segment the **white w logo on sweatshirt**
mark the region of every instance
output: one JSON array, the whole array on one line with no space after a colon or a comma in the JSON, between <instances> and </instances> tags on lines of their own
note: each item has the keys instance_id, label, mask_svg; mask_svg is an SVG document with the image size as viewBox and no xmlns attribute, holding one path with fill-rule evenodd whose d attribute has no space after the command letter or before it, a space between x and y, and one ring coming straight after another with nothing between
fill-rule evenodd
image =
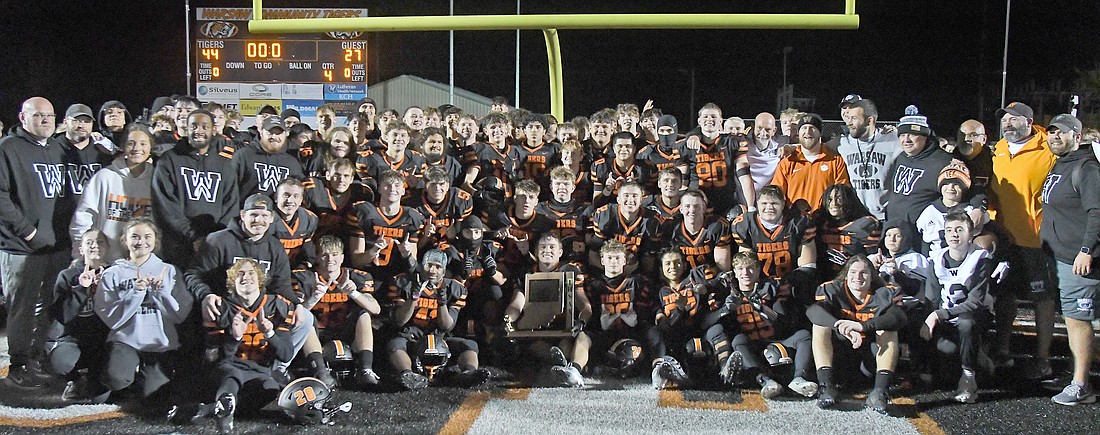
<instances>
[{"instance_id":1,"label":"white w logo on sweatshirt","mask_svg":"<svg viewBox=\"0 0 1100 435\"><path fill-rule=\"evenodd\" d=\"M258 181L258 192L274 192L281 181L289 176L290 168L283 167L256 162L254 165Z\"/></svg>"},{"instance_id":2,"label":"white w logo on sweatshirt","mask_svg":"<svg viewBox=\"0 0 1100 435\"><path fill-rule=\"evenodd\" d=\"M51 164L35 163L33 166L35 171L38 176L44 197L50 199L64 196L65 164Z\"/></svg>"},{"instance_id":3,"label":"white w logo on sweatshirt","mask_svg":"<svg viewBox=\"0 0 1100 435\"><path fill-rule=\"evenodd\" d=\"M181 167L181 173L186 191L188 195L189 200L194 201L203 200L210 203L215 202L215 198L220 182L221 174L217 172L201 172L191 168Z\"/></svg>"}]
</instances>

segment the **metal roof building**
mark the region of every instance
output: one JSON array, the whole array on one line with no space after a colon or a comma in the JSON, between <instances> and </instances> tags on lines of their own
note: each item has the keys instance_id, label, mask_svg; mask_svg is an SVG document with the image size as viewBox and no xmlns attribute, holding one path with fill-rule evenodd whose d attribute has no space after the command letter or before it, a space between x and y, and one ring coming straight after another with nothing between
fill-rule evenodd
<instances>
[{"instance_id":1,"label":"metal roof building","mask_svg":"<svg viewBox=\"0 0 1100 435\"><path fill-rule=\"evenodd\" d=\"M368 96L375 100L380 112L386 109L394 109L401 113L408 107L415 105L423 107L436 107L449 103L449 85L411 75L403 75L368 86ZM490 97L482 96L461 88L454 87L454 105L467 113L471 113L480 116L488 112L491 105Z\"/></svg>"}]
</instances>

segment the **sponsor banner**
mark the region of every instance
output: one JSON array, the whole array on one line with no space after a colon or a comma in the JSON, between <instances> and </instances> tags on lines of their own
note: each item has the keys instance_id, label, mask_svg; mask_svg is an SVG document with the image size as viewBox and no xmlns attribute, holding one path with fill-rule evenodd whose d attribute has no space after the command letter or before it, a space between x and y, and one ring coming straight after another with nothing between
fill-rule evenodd
<instances>
[{"instance_id":1,"label":"sponsor banner","mask_svg":"<svg viewBox=\"0 0 1100 435\"><path fill-rule=\"evenodd\" d=\"M240 100L235 99L231 100L217 99L208 100L203 98L199 98L202 103L217 103L223 106L226 111L236 111L240 112Z\"/></svg>"},{"instance_id":2,"label":"sponsor banner","mask_svg":"<svg viewBox=\"0 0 1100 435\"><path fill-rule=\"evenodd\" d=\"M355 18L368 16L368 9L336 8L264 8L262 19L292 19L315 18ZM252 19L253 8L207 8L201 7L196 9L196 21L247 21Z\"/></svg>"},{"instance_id":3,"label":"sponsor banner","mask_svg":"<svg viewBox=\"0 0 1100 435\"><path fill-rule=\"evenodd\" d=\"M356 105L354 100L326 100L325 103L333 106L336 113L338 117L345 117L350 114L354 113L357 109Z\"/></svg>"},{"instance_id":4,"label":"sponsor banner","mask_svg":"<svg viewBox=\"0 0 1100 435\"><path fill-rule=\"evenodd\" d=\"M326 101L339 100L349 100L354 101L367 96L367 88L366 84L324 84L324 98Z\"/></svg>"},{"instance_id":5,"label":"sponsor banner","mask_svg":"<svg viewBox=\"0 0 1100 435\"><path fill-rule=\"evenodd\" d=\"M281 95L282 89L280 84L248 83L242 83L239 87L239 97L243 100L276 100L281 99Z\"/></svg>"},{"instance_id":6,"label":"sponsor banner","mask_svg":"<svg viewBox=\"0 0 1100 435\"><path fill-rule=\"evenodd\" d=\"M281 90L281 98L284 100L324 100L324 84L283 84Z\"/></svg>"},{"instance_id":7,"label":"sponsor banner","mask_svg":"<svg viewBox=\"0 0 1100 435\"><path fill-rule=\"evenodd\" d=\"M265 105L272 105L280 114L282 111L282 101L277 99L266 99L262 100L241 100L239 112L245 120L254 119L259 109Z\"/></svg>"},{"instance_id":8,"label":"sponsor banner","mask_svg":"<svg viewBox=\"0 0 1100 435\"><path fill-rule=\"evenodd\" d=\"M232 100L233 101L240 100L240 84L236 83L198 83L196 86L196 97L202 101L215 101L219 102Z\"/></svg>"},{"instance_id":9,"label":"sponsor banner","mask_svg":"<svg viewBox=\"0 0 1100 435\"><path fill-rule=\"evenodd\" d=\"M315 117L316 113L317 107L325 102L321 100L282 100L283 110L293 109L299 112L303 120L307 117Z\"/></svg>"}]
</instances>

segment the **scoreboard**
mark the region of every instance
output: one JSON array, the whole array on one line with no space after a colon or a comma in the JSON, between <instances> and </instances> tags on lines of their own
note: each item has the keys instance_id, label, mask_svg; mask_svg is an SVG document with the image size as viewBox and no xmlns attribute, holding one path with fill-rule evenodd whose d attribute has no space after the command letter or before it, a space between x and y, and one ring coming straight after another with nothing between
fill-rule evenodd
<instances>
[{"instance_id":1,"label":"scoreboard","mask_svg":"<svg viewBox=\"0 0 1100 435\"><path fill-rule=\"evenodd\" d=\"M273 105L277 110L294 109L300 112L303 121L314 125L316 106L327 103L336 106L338 116L352 112L355 100L367 96L367 42L362 32L332 32L314 35L255 35L248 32L247 23L253 14L251 8L196 8L193 33L194 72L196 97L205 102L217 102L242 114L246 125L250 125L258 109L264 105ZM367 17L367 9L299 8L264 8L264 19L356 17Z\"/></svg>"}]
</instances>

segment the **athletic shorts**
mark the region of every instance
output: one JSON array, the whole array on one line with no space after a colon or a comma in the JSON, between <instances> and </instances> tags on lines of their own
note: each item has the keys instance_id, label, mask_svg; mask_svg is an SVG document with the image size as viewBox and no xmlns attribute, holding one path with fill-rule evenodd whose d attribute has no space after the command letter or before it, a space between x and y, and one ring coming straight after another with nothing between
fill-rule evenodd
<instances>
[{"instance_id":1,"label":"athletic shorts","mask_svg":"<svg viewBox=\"0 0 1100 435\"><path fill-rule=\"evenodd\" d=\"M1039 248L1032 248L1016 246L1006 246L1005 258L1009 261L1010 266L1009 275L1001 286L1009 286L1016 297L1033 301L1052 300L1058 300L1059 296L1058 288L1054 282L1054 269L1051 263L1051 257Z\"/></svg>"},{"instance_id":2,"label":"athletic shorts","mask_svg":"<svg viewBox=\"0 0 1100 435\"><path fill-rule=\"evenodd\" d=\"M1063 317L1084 321L1091 321L1097 319L1097 306L1100 301L1100 279L1095 279L1095 273L1085 276L1074 274L1072 265L1055 260L1056 266L1056 275L1060 292L1060 300Z\"/></svg>"}]
</instances>

